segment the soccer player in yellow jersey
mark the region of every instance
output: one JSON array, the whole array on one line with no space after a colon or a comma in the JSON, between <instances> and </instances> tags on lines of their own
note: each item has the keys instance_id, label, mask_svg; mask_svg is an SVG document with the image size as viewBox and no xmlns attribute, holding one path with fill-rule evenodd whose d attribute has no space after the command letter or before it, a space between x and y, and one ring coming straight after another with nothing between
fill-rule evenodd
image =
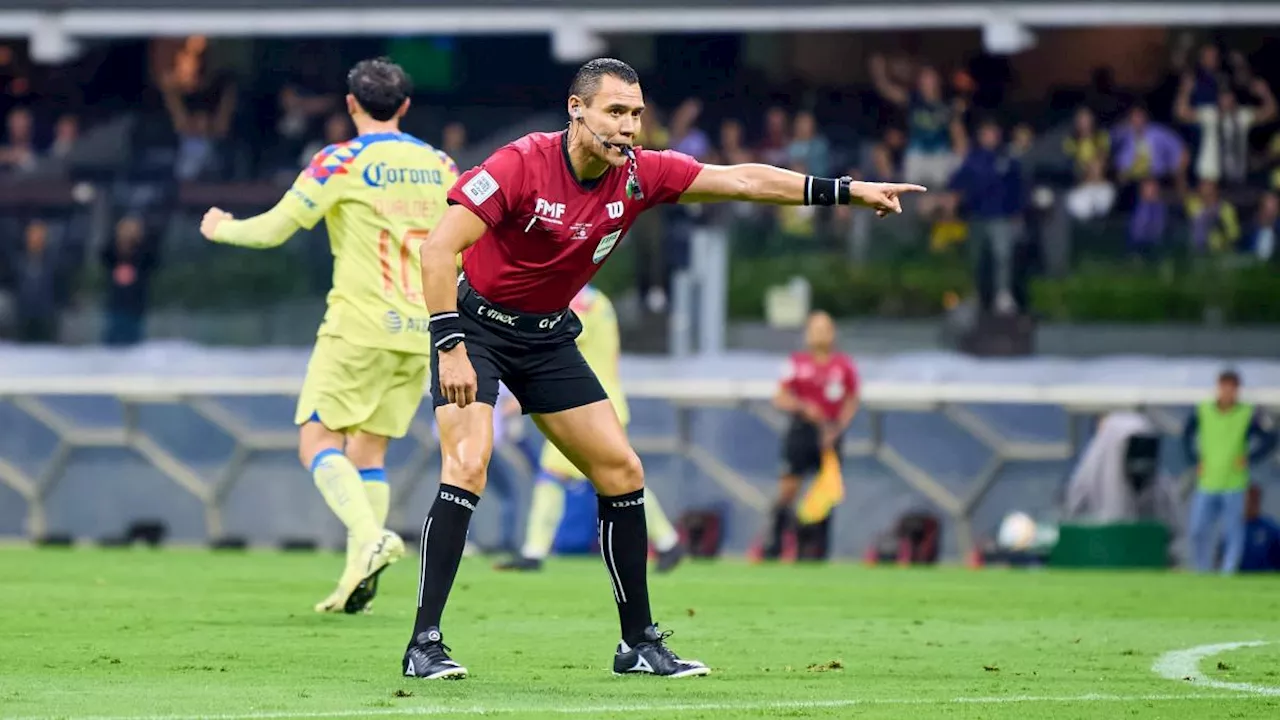
<instances>
[{"instance_id":1,"label":"soccer player in yellow jersey","mask_svg":"<svg viewBox=\"0 0 1280 720\"><path fill-rule=\"evenodd\" d=\"M540 570L545 557L550 553L565 507L565 485L586 482L586 476L549 441L543 447L538 474L532 496L525 543L520 555L497 566L503 570ZM614 308L608 297L589 284L575 296L570 306L581 322L583 329L576 341L579 350L600 381L624 427L629 423L629 408L619 377L620 334ZM645 516L649 538L658 554L657 570L664 573L673 569L684 556L677 532L665 514L652 490L645 487Z\"/></svg>"},{"instance_id":2,"label":"soccer player in yellow jersey","mask_svg":"<svg viewBox=\"0 0 1280 720\"><path fill-rule=\"evenodd\" d=\"M335 260L333 284L299 398L295 421L300 427L299 456L329 506L348 528L347 564L335 590L315 607L317 612L364 611L376 593L378 574L405 554L403 540L384 528L390 496L384 465L388 439L404 437L424 395L429 355L428 313L423 301L419 246L446 210L446 193L458 177L456 165L446 154L399 130L399 122L409 107L410 79L400 66L382 58L360 62L349 72L346 104L359 136L319 151L275 208L241 221L214 207L203 218L201 232L212 241L253 248L278 247L300 228L310 229L324 218Z\"/></svg>"}]
</instances>

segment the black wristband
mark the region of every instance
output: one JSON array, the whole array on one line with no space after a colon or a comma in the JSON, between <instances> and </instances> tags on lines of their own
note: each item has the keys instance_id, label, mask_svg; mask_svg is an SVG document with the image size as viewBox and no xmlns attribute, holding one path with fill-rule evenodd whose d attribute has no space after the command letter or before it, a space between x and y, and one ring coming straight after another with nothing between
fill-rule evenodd
<instances>
[{"instance_id":1,"label":"black wristband","mask_svg":"<svg viewBox=\"0 0 1280 720\"><path fill-rule=\"evenodd\" d=\"M429 319L429 330L433 340L433 344L436 349L444 351L450 350L465 339L465 333L462 328L459 312L454 311L432 314Z\"/></svg>"},{"instance_id":2,"label":"black wristband","mask_svg":"<svg viewBox=\"0 0 1280 720\"><path fill-rule=\"evenodd\" d=\"M823 178L812 176L806 176L804 199L804 205L828 206L835 205L849 205L851 199L850 184L852 179L848 177L834 178Z\"/></svg>"}]
</instances>

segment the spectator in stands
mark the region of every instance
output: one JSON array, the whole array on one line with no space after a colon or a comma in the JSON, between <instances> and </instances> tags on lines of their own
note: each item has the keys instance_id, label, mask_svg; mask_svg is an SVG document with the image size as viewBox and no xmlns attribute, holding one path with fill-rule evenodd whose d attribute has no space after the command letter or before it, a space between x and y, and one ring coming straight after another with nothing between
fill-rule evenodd
<instances>
[{"instance_id":1,"label":"spectator in stands","mask_svg":"<svg viewBox=\"0 0 1280 720\"><path fill-rule=\"evenodd\" d=\"M1002 148L1002 132L998 123L989 119L983 121L978 130L978 144L969 153L951 181L949 189L958 194L970 224L971 252L979 278L984 276L982 269L988 266L987 257L989 253L993 276L994 309L1000 314L1016 313L1017 305L1013 295L1014 250L1021 232L1021 217L1024 207L1024 193L1021 163Z\"/></svg>"},{"instance_id":2,"label":"spectator in stands","mask_svg":"<svg viewBox=\"0 0 1280 720\"><path fill-rule=\"evenodd\" d=\"M905 131L896 127L889 127L885 131L880 142L876 143L871 149L869 158L870 164L864 173L867 180L885 182L889 181L895 177L900 177L903 157L905 153L907 143Z\"/></svg>"},{"instance_id":3,"label":"spectator in stands","mask_svg":"<svg viewBox=\"0 0 1280 720\"><path fill-rule=\"evenodd\" d=\"M826 138L818 132L814 115L808 111L801 111L795 116L791 143L788 148L789 164L802 166L806 174L825 177L828 173L830 146Z\"/></svg>"},{"instance_id":4,"label":"spectator in stands","mask_svg":"<svg viewBox=\"0 0 1280 720\"><path fill-rule=\"evenodd\" d=\"M1280 132L1273 134L1264 151L1255 156L1251 164L1252 168L1260 174L1257 180L1258 184L1274 191L1280 191Z\"/></svg>"},{"instance_id":5,"label":"spectator in stands","mask_svg":"<svg viewBox=\"0 0 1280 720\"><path fill-rule=\"evenodd\" d=\"M1163 249L1168 222L1168 206L1163 197L1159 183L1152 177L1141 182L1137 203L1130 218L1128 240L1130 253L1146 259L1153 259Z\"/></svg>"},{"instance_id":6,"label":"spectator in stands","mask_svg":"<svg viewBox=\"0 0 1280 720\"><path fill-rule=\"evenodd\" d=\"M742 124L737 119L726 119L721 125L717 152L720 163L730 165L754 162L754 154L746 148L744 140L744 133Z\"/></svg>"},{"instance_id":7,"label":"spectator in stands","mask_svg":"<svg viewBox=\"0 0 1280 720\"><path fill-rule=\"evenodd\" d=\"M457 121L446 124L442 131L441 140L441 150L455 158L463 154L467 146L467 133L465 125Z\"/></svg>"},{"instance_id":8,"label":"spectator in stands","mask_svg":"<svg viewBox=\"0 0 1280 720\"><path fill-rule=\"evenodd\" d=\"M30 110L24 107L17 107L10 111L6 119L6 145L0 149L0 166L11 172L25 172L33 169L37 166L38 155L34 140L33 118Z\"/></svg>"},{"instance_id":9,"label":"spectator in stands","mask_svg":"<svg viewBox=\"0 0 1280 720\"><path fill-rule=\"evenodd\" d=\"M787 151L790 144L790 124L787 111L780 107L770 107L765 116L765 129L763 138L757 147L756 152L761 162L782 167L787 165L789 160Z\"/></svg>"},{"instance_id":10,"label":"spectator in stands","mask_svg":"<svg viewBox=\"0 0 1280 720\"><path fill-rule=\"evenodd\" d=\"M1245 543L1239 567L1239 572L1280 572L1280 525L1273 519L1262 514L1261 507L1262 492L1259 485L1253 484L1248 487L1245 505Z\"/></svg>"},{"instance_id":11,"label":"spectator in stands","mask_svg":"<svg viewBox=\"0 0 1280 720\"><path fill-rule=\"evenodd\" d=\"M1193 252L1234 252L1241 233L1237 211L1233 204L1221 198L1217 183L1209 180L1202 180L1199 184L1196 193L1187 197L1185 204L1185 213L1191 227L1191 241Z\"/></svg>"},{"instance_id":12,"label":"spectator in stands","mask_svg":"<svg viewBox=\"0 0 1280 720\"><path fill-rule=\"evenodd\" d=\"M713 147L706 133L697 127L697 123L703 108L701 101L695 98L688 98L679 105L673 113L669 127L669 147L700 160L708 159Z\"/></svg>"},{"instance_id":13,"label":"spectator in stands","mask_svg":"<svg viewBox=\"0 0 1280 720\"><path fill-rule=\"evenodd\" d=\"M1241 106L1231 88L1223 85L1214 104L1192 105L1192 97L1196 84L1196 78L1189 73L1183 77L1174 106L1174 116L1181 122L1199 127L1199 148L1194 167L1198 179L1239 185L1246 181L1248 169L1249 135L1252 128L1272 121L1276 117L1277 105L1268 83L1259 78L1253 81L1252 90L1261 100L1261 105L1256 108Z\"/></svg>"},{"instance_id":14,"label":"spectator in stands","mask_svg":"<svg viewBox=\"0 0 1280 720\"><path fill-rule=\"evenodd\" d=\"M328 146L349 141L353 138L354 132L348 117L345 113L335 113L327 118L322 139L309 142L304 148L299 158L299 166L305 168L316 154Z\"/></svg>"},{"instance_id":15,"label":"spectator in stands","mask_svg":"<svg viewBox=\"0 0 1280 720\"><path fill-rule=\"evenodd\" d=\"M219 157L218 145L227 137L236 105L236 92L234 84L227 78L217 77L209 73L204 63L204 44L190 37L185 45L174 57L173 65L161 76L159 82L165 106L179 140L175 176L181 180L203 179L217 174Z\"/></svg>"},{"instance_id":16,"label":"spectator in stands","mask_svg":"<svg viewBox=\"0 0 1280 720\"><path fill-rule=\"evenodd\" d=\"M1212 572L1215 567L1215 549L1218 544L1214 526L1221 520L1226 538L1226 548L1218 568L1224 574L1234 574L1239 567L1245 544L1245 492L1249 484L1249 467L1269 457L1276 447L1276 432L1270 417L1254 406L1239 402L1240 377L1235 371L1227 370L1219 375L1215 399L1200 404L1187 420L1183 433L1183 444L1189 463L1196 469L1197 487L1192 503L1188 532L1195 568L1200 572Z\"/></svg>"},{"instance_id":17,"label":"spectator in stands","mask_svg":"<svg viewBox=\"0 0 1280 720\"><path fill-rule=\"evenodd\" d=\"M1111 212L1116 200L1116 187L1106 178L1104 159L1096 156L1088 164L1081 180L1066 196L1066 206L1073 219L1083 222L1104 218Z\"/></svg>"},{"instance_id":18,"label":"spectator in stands","mask_svg":"<svg viewBox=\"0 0 1280 720\"><path fill-rule=\"evenodd\" d=\"M1222 66L1220 49L1215 45L1207 44L1199 49L1196 67L1188 72L1192 80L1192 86L1188 99L1192 107L1211 106L1217 102L1221 91L1229 88L1229 80Z\"/></svg>"},{"instance_id":19,"label":"spectator in stands","mask_svg":"<svg viewBox=\"0 0 1280 720\"><path fill-rule=\"evenodd\" d=\"M314 133L317 118L333 113L337 108L337 98L332 95L313 93L301 85L289 83L282 88L279 95L279 119L277 123L277 132L281 138L294 143L301 143Z\"/></svg>"},{"instance_id":20,"label":"spectator in stands","mask_svg":"<svg viewBox=\"0 0 1280 720\"><path fill-rule=\"evenodd\" d=\"M73 114L64 114L58 118L54 128L54 138L49 150L50 157L59 160L65 160L76 145L80 136L80 126L78 117Z\"/></svg>"},{"instance_id":21,"label":"spectator in stands","mask_svg":"<svg viewBox=\"0 0 1280 720\"><path fill-rule=\"evenodd\" d=\"M1063 152L1071 161L1077 178L1083 179L1089 172L1092 163L1099 160L1105 164L1110 158L1110 136L1097 126L1096 118L1092 110L1084 105L1076 110L1072 130L1063 143Z\"/></svg>"},{"instance_id":22,"label":"spectator in stands","mask_svg":"<svg viewBox=\"0 0 1280 720\"><path fill-rule=\"evenodd\" d=\"M871 78L879 95L889 102L905 110L907 123L907 147L904 163L904 180L908 182L940 187L945 185L957 166L956 145L963 145L963 141L956 142L964 133L959 121L960 109L944 99L941 77L936 69L927 66L919 69L914 90L898 84L889 75L887 63L882 55L872 55L869 67Z\"/></svg>"},{"instance_id":23,"label":"spectator in stands","mask_svg":"<svg viewBox=\"0 0 1280 720\"><path fill-rule=\"evenodd\" d=\"M104 247L101 260L109 278L105 307L106 316L103 342L108 345L133 345L143 340L150 278L156 263L156 245L147 238L145 222L137 215L126 215L116 223L114 240Z\"/></svg>"},{"instance_id":24,"label":"spectator in stands","mask_svg":"<svg viewBox=\"0 0 1280 720\"><path fill-rule=\"evenodd\" d=\"M56 340L59 320L60 274L55 254L48 247L49 226L43 221L36 219L27 223L24 235L24 252L17 263L16 293L18 320L17 339L22 342L35 343L50 343Z\"/></svg>"},{"instance_id":25,"label":"spectator in stands","mask_svg":"<svg viewBox=\"0 0 1280 720\"><path fill-rule=\"evenodd\" d=\"M1274 192L1269 192L1262 196L1254 221L1242 239L1240 247L1241 252L1263 263L1271 262L1280 259L1280 211L1280 197Z\"/></svg>"},{"instance_id":26,"label":"spectator in stands","mask_svg":"<svg viewBox=\"0 0 1280 720\"><path fill-rule=\"evenodd\" d=\"M1151 122L1145 107L1138 105L1131 109L1126 121L1112 132L1111 141L1115 155L1115 169L1118 177L1124 182L1139 182L1147 178L1180 182L1187 163L1187 153L1182 140L1168 127Z\"/></svg>"}]
</instances>

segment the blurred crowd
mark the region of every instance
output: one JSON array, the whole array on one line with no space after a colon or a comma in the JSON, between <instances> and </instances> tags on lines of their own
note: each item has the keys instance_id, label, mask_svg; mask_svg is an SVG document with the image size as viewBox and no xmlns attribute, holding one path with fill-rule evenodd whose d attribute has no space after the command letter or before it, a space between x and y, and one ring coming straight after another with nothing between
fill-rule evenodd
<instances>
[{"instance_id":1,"label":"blurred crowd","mask_svg":"<svg viewBox=\"0 0 1280 720\"><path fill-rule=\"evenodd\" d=\"M723 208L675 207L647 216L635 229L636 280L642 304L657 313L668 308L672 273L688 264L690 238L700 224L712 221L748 227L786 253L838 247L859 263L888 247L917 244L930 254L959 254L974 266L983 304L999 314L1025 311L1024 279L1046 250L1044 226L1053 219L1069 228L1072 245L1152 263L1170 255L1234 257L1241 262L1276 262L1280 212L1280 135L1273 89L1239 51L1211 44L1179 50L1168 64L1173 103L1152 104L1156 89L1120 90L1102 68L1072 117L1056 124L978 101L987 80L962 68L939 68L918 57L871 55L868 64L867 114L874 117L873 129L851 138L845 118L825 116L810 102L771 103L762 97L755 116L708 112L701 99L650 97L642 144L680 150L708 163L766 162L806 173L922 183L932 190L910 207L910 222L876 224L866 213L736 205ZM321 146L350 138L339 73L334 67L279 81L267 102L242 90L243 76L207 62L209 42L201 36L152 42L140 107L154 110L130 134L128 166L85 178L76 172L78 157L108 154L121 143L112 114L85 115L96 103L75 96L75 77L38 78L21 52L0 45L0 82L6 85L0 179L30 184L74 176L84 184L66 207L32 214L21 207L0 212L0 335L40 343L58 338L61 314L75 298L94 292L103 308L100 341L127 344L143 339L153 275L175 251L174 226L187 226L187 216L171 209L178 190L191 183L259 183L276 195ZM484 158L467 125L454 120L434 126L428 139L468 166Z\"/></svg>"}]
</instances>

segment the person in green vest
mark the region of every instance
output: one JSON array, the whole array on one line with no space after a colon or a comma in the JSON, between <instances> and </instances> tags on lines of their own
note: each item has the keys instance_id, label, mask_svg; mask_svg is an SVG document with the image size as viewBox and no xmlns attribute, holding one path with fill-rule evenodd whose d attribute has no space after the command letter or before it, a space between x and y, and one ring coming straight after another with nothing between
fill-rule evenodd
<instances>
[{"instance_id":1,"label":"person in green vest","mask_svg":"<svg viewBox=\"0 0 1280 720\"><path fill-rule=\"evenodd\" d=\"M1215 400L1201 403L1189 418L1184 429L1183 442L1190 463L1196 467L1197 485L1192 502L1188 529L1193 561L1197 572L1214 571L1217 542L1216 524L1221 520L1226 542L1218 570L1225 574L1235 573L1239 566L1245 543L1245 498L1250 479L1249 467L1267 458L1276 448L1277 435L1269 417L1253 405L1239 402L1240 377L1235 371L1227 370L1219 375Z\"/></svg>"}]
</instances>

